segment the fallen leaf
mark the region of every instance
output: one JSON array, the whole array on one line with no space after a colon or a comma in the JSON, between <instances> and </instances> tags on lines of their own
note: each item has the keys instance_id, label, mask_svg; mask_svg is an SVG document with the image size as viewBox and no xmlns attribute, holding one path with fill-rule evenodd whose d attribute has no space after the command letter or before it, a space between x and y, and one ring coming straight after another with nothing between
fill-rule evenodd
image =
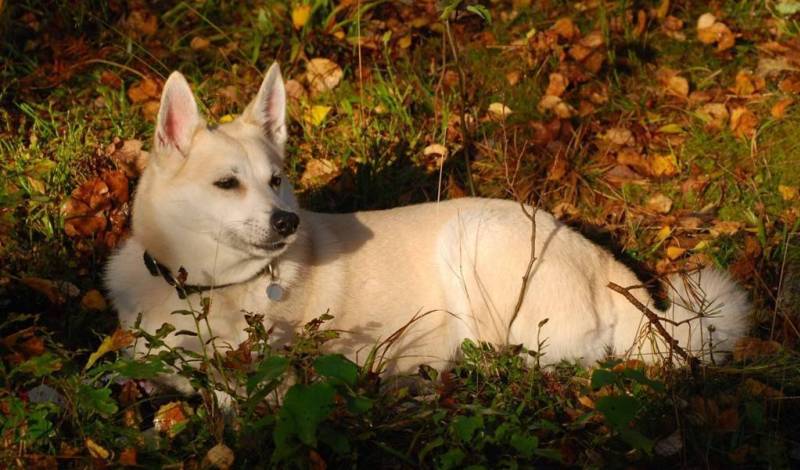
<instances>
[{"instance_id":1,"label":"fallen leaf","mask_svg":"<svg viewBox=\"0 0 800 470\"><path fill-rule=\"evenodd\" d=\"M774 399L783 397L783 392L752 378L747 378L742 385L742 388L752 396L758 398Z\"/></svg>"},{"instance_id":2,"label":"fallen leaf","mask_svg":"<svg viewBox=\"0 0 800 470\"><path fill-rule=\"evenodd\" d=\"M235 456L232 450L224 444L220 443L211 448L207 453L203 460L203 467L206 468L211 467L223 470L229 469L233 464L235 460Z\"/></svg>"},{"instance_id":3,"label":"fallen leaf","mask_svg":"<svg viewBox=\"0 0 800 470\"><path fill-rule=\"evenodd\" d=\"M146 121L151 123L155 123L160 107L160 103L157 99L153 99L144 103L141 108L142 114Z\"/></svg>"},{"instance_id":4,"label":"fallen leaf","mask_svg":"<svg viewBox=\"0 0 800 470\"><path fill-rule=\"evenodd\" d=\"M595 404L593 400L589 397L585 395L582 395L578 397L578 402L582 404L585 407L591 409L595 409Z\"/></svg>"},{"instance_id":5,"label":"fallen leaf","mask_svg":"<svg viewBox=\"0 0 800 470\"><path fill-rule=\"evenodd\" d=\"M501 120L512 114L512 110L504 104L498 102L494 102L489 105L488 110L489 114L496 119Z\"/></svg>"},{"instance_id":6,"label":"fallen leaf","mask_svg":"<svg viewBox=\"0 0 800 470\"><path fill-rule=\"evenodd\" d=\"M559 18L553 25L550 29L567 41L571 41L579 32L577 28L573 22L570 18Z\"/></svg>"},{"instance_id":7,"label":"fallen leaf","mask_svg":"<svg viewBox=\"0 0 800 470\"><path fill-rule=\"evenodd\" d=\"M670 246L666 247L666 254L669 259L674 261L682 256L687 250L683 248L676 246Z\"/></svg>"},{"instance_id":8,"label":"fallen leaf","mask_svg":"<svg viewBox=\"0 0 800 470\"><path fill-rule=\"evenodd\" d=\"M409 34L407 34L398 39L397 44L397 46L401 48L402 49L407 49L411 46L412 42L412 36Z\"/></svg>"},{"instance_id":9,"label":"fallen leaf","mask_svg":"<svg viewBox=\"0 0 800 470\"><path fill-rule=\"evenodd\" d=\"M609 143L620 146L636 144L632 132L626 128L622 127L612 127L599 137Z\"/></svg>"},{"instance_id":10,"label":"fallen leaf","mask_svg":"<svg viewBox=\"0 0 800 470\"><path fill-rule=\"evenodd\" d=\"M160 87L156 81L148 77L141 80L132 85L127 91L127 95L131 102L135 104L139 104L149 100L158 99L160 96Z\"/></svg>"},{"instance_id":11,"label":"fallen leaf","mask_svg":"<svg viewBox=\"0 0 800 470\"><path fill-rule=\"evenodd\" d=\"M713 225L710 229L710 233L713 237L717 237L721 235L734 235L740 231L744 227L743 223L735 221L715 221Z\"/></svg>"},{"instance_id":12,"label":"fallen leaf","mask_svg":"<svg viewBox=\"0 0 800 470\"><path fill-rule=\"evenodd\" d=\"M551 96L561 97L564 92L568 86L569 82L567 78L563 75L559 73L551 73L549 77L549 82L545 94Z\"/></svg>"},{"instance_id":13,"label":"fallen leaf","mask_svg":"<svg viewBox=\"0 0 800 470\"><path fill-rule=\"evenodd\" d=\"M304 116L305 121L309 123L314 126L318 126L324 122L329 112L332 108L330 106L318 105L314 105L309 108Z\"/></svg>"},{"instance_id":14,"label":"fallen leaf","mask_svg":"<svg viewBox=\"0 0 800 470\"><path fill-rule=\"evenodd\" d=\"M182 428L182 424L188 421L188 417L191 413L191 410L185 402L179 401L174 401L161 406L157 411L153 419L154 429L159 432L167 434L171 438L175 436Z\"/></svg>"},{"instance_id":15,"label":"fallen leaf","mask_svg":"<svg viewBox=\"0 0 800 470\"><path fill-rule=\"evenodd\" d=\"M744 137L751 138L754 136L758 123L758 119L753 112L743 106L732 109L730 121L730 129L736 137Z\"/></svg>"},{"instance_id":16,"label":"fallen leaf","mask_svg":"<svg viewBox=\"0 0 800 470\"><path fill-rule=\"evenodd\" d=\"M322 159L311 159L306 164L305 170L300 179L300 184L305 187L310 187L321 186L328 183L341 173L338 166L330 160Z\"/></svg>"},{"instance_id":17,"label":"fallen leaf","mask_svg":"<svg viewBox=\"0 0 800 470\"><path fill-rule=\"evenodd\" d=\"M85 438L85 444L90 454L93 458L105 460L110 457L110 452L90 438Z\"/></svg>"},{"instance_id":18,"label":"fallen leaf","mask_svg":"<svg viewBox=\"0 0 800 470\"><path fill-rule=\"evenodd\" d=\"M701 43L709 45L716 43L718 53L731 48L735 45L735 37L731 30L723 23L719 21L711 13L705 13L699 18L697 24L697 36Z\"/></svg>"},{"instance_id":19,"label":"fallen leaf","mask_svg":"<svg viewBox=\"0 0 800 470\"><path fill-rule=\"evenodd\" d=\"M141 9L136 9L131 12L123 22L123 23L129 30L143 36L149 36L155 34L158 29L157 17L151 12Z\"/></svg>"},{"instance_id":20,"label":"fallen leaf","mask_svg":"<svg viewBox=\"0 0 800 470\"><path fill-rule=\"evenodd\" d=\"M672 207L673 202L670 198L663 194L657 193L648 199L646 203L647 208L654 211L658 213L665 214L669 213Z\"/></svg>"},{"instance_id":21,"label":"fallen leaf","mask_svg":"<svg viewBox=\"0 0 800 470\"><path fill-rule=\"evenodd\" d=\"M800 93L800 79L797 75L793 75L780 81L778 85L779 90L785 93L790 93L795 94Z\"/></svg>"},{"instance_id":22,"label":"fallen leaf","mask_svg":"<svg viewBox=\"0 0 800 470\"><path fill-rule=\"evenodd\" d=\"M81 300L81 306L87 310L98 311L102 311L107 309L107 303L102 294L96 289L91 289L85 294Z\"/></svg>"},{"instance_id":23,"label":"fallen leaf","mask_svg":"<svg viewBox=\"0 0 800 470\"><path fill-rule=\"evenodd\" d=\"M303 4L295 6L292 10L291 15L292 21L294 28L298 30L304 27L310 18L312 7L311 5Z\"/></svg>"},{"instance_id":24,"label":"fallen leaf","mask_svg":"<svg viewBox=\"0 0 800 470\"><path fill-rule=\"evenodd\" d=\"M778 191L784 201L789 201L794 200L798 198L798 186L791 186L780 184L778 186Z\"/></svg>"},{"instance_id":25,"label":"fallen leaf","mask_svg":"<svg viewBox=\"0 0 800 470\"><path fill-rule=\"evenodd\" d=\"M667 83L667 93L684 98L688 97L689 89L689 84L687 79L678 75L673 75L675 76L670 77Z\"/></svg>"},{"instance_id":26,"label":"fallen leaf","mask_svg":"<svg viewBox=\"0 0 800 470\"><path fill-rule=\"evenodd\" d=\"M650 166L648 162L639 151L632 147L624 147L617 154L617 162L631 167L638 172L642 174L650 174Z\"/></svg>"},{"instance_id":27,"label":"fallen leaf","mask_svg":"<svg viewBox=\"0 0 800 470\"><path fill-rule=\"evenodd\" d=\"M210 45L210 40L206 38L199 36L195 36L190 43L190 49L197 51L201 51L207 49Z\"/></svg>"},{"instance_id":28,"label":"fallen leaf","mask_svg":"<svg viewBox=\"0 0 800 470\"><path fill-rule=\"evenodd\" d=\"M778 101L772 106L770 111L771 115L774 119L782 119L786 114L787 108L794 103L794 99L790 98L785 98Z\"/></svg>"},{"instance_id":29,"label":"fallen leaf","mask_svg":"<svg viewBox=\"0 0 800 470\"><path fill-rule=\"evenodd\" d=\"M38 277L25 277L21 279L22 283L32 289L46 296L51 303L56 304L61 304L66 300L61 290L56 282Z\"/></svg>"},{"instance_id":30,"label":"fallen leaf","mask_svg":"<svg viewBox=\"0 0 800 470\"><path fill-rule=\"evenodd\" d=\"M132 447L125 447L120 453L118 461L118 464L122 466L138 466L137 457L137 452L136 448Z\"/></svg>"},{"instance_id":31,"label":"fallen leaf","mask_svg":"<svg viewBox=\"0 0 800 470\"><path fill-rule=\"evenodd\" d=\"M722 130L726 125L729 118L729 113L726 106L721 103L707 103L698 110L698 115L706 124L706 128L710 130Z\"/></svg>"},{"instance_id":32,"label":"fallen leaf","mask_svg":"<svg viewBox=\"0 0 800 470\"><path fill-rule=\"evenodd\" d=\"M506 79L509 85L510 86L514 86L520 81L521 77L521 73L519 71L513 70L515 71L511 71L506 74Z\"/></svg>"},{"instance_id":33,"label":"fallen leaf","mask_svg":"<svg viewBox=\"0 0 800 470\"><path fill-rule=\"evenodd\" d=\"M736 95L743 96L748 96L753 94L762 88L766 85L765 81L762 77L754 76L749 70L740 70L735 77L735 82L732 90Z\"/></svg>"},{"instance_id":34,"label":"fallen leaf","mask_svg":"<svg viewBox=\"0 0 800 470\"><path fill-rule=\"evenodd\" d=\"M447 148L440 144L436 143L426 146L423 150L423 155L428 156L434 155L439 156L446 158L448 154Z\"/></svg>"},{"instance_id":35,"label":"fallen leaf","mask_svg":"<svg viewBox=\"0 0 800 470\"><path fill-rule=\"evenodd\" d=\"M315 95L331 90L337 86L343 77L343 72L339 65L329 59L323 58L315 58L308 61L306 73L306 79L313 95Z\"/></svg>"},{"instance_id":36,"label":"fallen leaf","mask_svg":"<svg viewBox=\"0 0 800 470\"><path fill-rule=\"evenodd\" d=\"M101 177L108 188L110 198L117 203L125 203L129 201L129 190L128 179L122 171L116 170L108 170L102 173Z\"/></svg>"},{"instance_id":37,"label":"fallen leaf","mask_svg":"<svg viewBox=\"0 0 800 470\"><path fill-rule=\"evenodd\" d=\"M656 242L661 242L667 239L672 233L672 229L669 225L665 225L658 231L655 238Z\"/></svg>"},{"instance_id":38,"label":"fallen leaf","mask_svg":"<svg viewBox=\"0 0 800 470\"><path fill-rule=\"evenodd\" d=\"M773 355L781 351L781 344L772 340L763 340L759 338L751 337L743 337L736 342L733 349L733 360L740 361L751 360Z\"/></svg>"}]
</instances>

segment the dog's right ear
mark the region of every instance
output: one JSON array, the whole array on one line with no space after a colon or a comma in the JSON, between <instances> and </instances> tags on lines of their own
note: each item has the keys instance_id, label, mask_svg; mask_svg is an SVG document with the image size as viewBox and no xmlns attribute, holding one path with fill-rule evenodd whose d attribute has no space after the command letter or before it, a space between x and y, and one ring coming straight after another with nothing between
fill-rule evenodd
<instances>
[{"instance_id":1,"label":"dog's right ear","mask_svg":"<svg viewBox=\"0 0 800 470\"><path fill-rule=\"evenodd\" d=\"M182 74L175 70L169 77L164 86L157 121L155 136L155 147L158 152L176 149L186 156L194 134L201 121L196 102L188 83Z\"/></svg>"}]
</instances>

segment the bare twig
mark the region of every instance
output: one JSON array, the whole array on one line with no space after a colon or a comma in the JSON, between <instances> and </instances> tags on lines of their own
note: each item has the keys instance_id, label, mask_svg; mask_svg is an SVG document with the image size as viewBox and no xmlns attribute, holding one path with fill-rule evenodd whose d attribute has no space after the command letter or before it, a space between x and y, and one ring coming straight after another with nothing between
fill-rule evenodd
<instances>
[{"instance_id":1,"label":"bare twig","mask_svg":"<svg viewBox=\"0 0 800 470\"><path fill-rule=\"evenodd\" d=\"M446 35L449 42L454 63L458 73L459 91L461 102L460 123L463 136L463 153L466 170L466 178L471 197L476 195L472 176L471 163L472 137L471 133L467 127L466 118L467 107L466 78L459 57L459 53L451 32L449 18L444 21Z\"/></svg>"},{"instance_id":2,"label":"bare twig","mask_svg":"<svg viewBox=\"0 0 800 470\"><path fill-rule=\"evenodd\" d=\"M658 315L643 304L625 288L613 282L609 282L607 287L621 294L633 305L644 314L659 333L676 353L689 363L693 370L694 369L698 359L690 356L667 331L661 323Z\"/></svg>"},{"instance_id":3,"label":"bare twig","mask_svg":"<svg viewBox=\"0 0 800 470\"><path fill-rule=\"evenodd\" d=\"M531 222L531 228L530 251L529 261L522 279L522 284L519 291L518 298L510 319L506 334L506 343L509 343L510 337L511 329L521 309L530 281L533 265L537 258L535 254L536 230L536 213L538 209L538 204L533 206L530 214L526 211L524 203L520 203L521 209L525 215Z\"/></svg>"}]
</instances>

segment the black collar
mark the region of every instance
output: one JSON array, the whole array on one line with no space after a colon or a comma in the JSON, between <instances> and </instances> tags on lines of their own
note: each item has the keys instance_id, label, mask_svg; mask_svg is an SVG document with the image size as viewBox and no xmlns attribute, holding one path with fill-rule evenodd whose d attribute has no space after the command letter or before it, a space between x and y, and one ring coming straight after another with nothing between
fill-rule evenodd
<instances>
[{"instance_id":1,"label":"black collar","mask_svg":"<svg viewBox=\"0 0 800 470\"><path fill-rule=\"evenodd\" d=\"M213 289L220 289L232 286L239 283L232 283L217 285L190 285L185 283L188 274L183 266L179 267L177 277L173 275L169 268L160 263L145 251L143 255L144 264L152 276L157 277L160 275L167 283L175 288L180 299L185 299L187 295L204 292ZM265 271L262 270L254 276L242 282L247 282L261 275Z\"/></svg>"}]
</instances>

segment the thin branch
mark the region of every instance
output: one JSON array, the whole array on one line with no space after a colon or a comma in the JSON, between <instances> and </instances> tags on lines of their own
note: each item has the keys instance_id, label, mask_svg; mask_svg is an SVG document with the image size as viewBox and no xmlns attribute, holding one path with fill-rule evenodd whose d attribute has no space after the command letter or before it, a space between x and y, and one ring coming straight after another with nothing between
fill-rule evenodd
<instances>
[{"instance_id":1,"label":"thin branch","mask_svg":"<svg viewBox=\"0 0 800 470\"><path fill-rule=\"evenodd\" d=\"M444 21L446 35L451 48L454 63L458 73L459 91L462 108L460 114L460 122L463 138L463 153L466 170L466 177L471 196L476 196L472 174L471 163L472 137L466 123L467 101L467 96L465 83L466 79L459 57L459 53L451 32L449 18Z\"/></svg>"},{"instance_id":2,"label":"thin branch","mask_svg":"<svg viewBox=\"0 0 800 470\"><path fill-rule=\"evenodd\" d=\"M607 287L623 295L626 299L646 316L650 322L676 353L689 363L693 370L698 360L687 353L684 349L679 346L678 341L673 338L667 331L661 323L657 314L656 314L632 295L629 290L610 281Z\"/></svg>"},{"instance_id":3,"label":"thin branch","mask_svg":"<svg viewBox=\"0 0 800 470\"><path fill-rule=\"evenodd\" d=\"M525 215L531 222L530 257L525 273L522 278L522 284L520 288L516 304L512 313L507 330L506 337L506 343L509 344L511 329L520 312L530 281L533 265L537 258L535 254L536 230L536 222L535 218L539 205L533 206L530 214L526 211L524 203L520 203L521 209Z\"/></svg>"}]
</instances>

